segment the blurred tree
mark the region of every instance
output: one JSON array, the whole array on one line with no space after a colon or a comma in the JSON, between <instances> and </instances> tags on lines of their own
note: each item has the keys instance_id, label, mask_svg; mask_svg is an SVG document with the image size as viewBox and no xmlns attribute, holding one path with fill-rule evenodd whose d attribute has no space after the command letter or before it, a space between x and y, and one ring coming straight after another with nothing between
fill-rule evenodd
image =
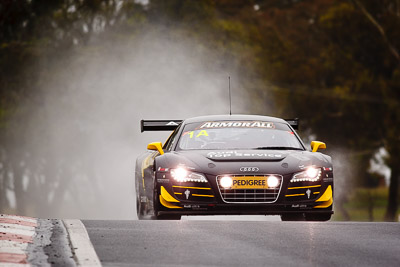
<instances>
[{"instance_id":1,"label":"blurred tree","mask_svg":"<svg viewBox=\"0 0 400 267\"><path fill-rule=\"evenodd\" d=\"M391 160L387 162L392 171L388 209L386 219L394 221L397 207L398 173L396 169L400 159L397 152L399 141L397 134L399 122L399 86L398 82L399 64L397 48L400 47L399 39L399 1L326 1L257 1L261 20L260 24L265 33L263 42L264 72L274 91L278 113L287 116L298 116L305 119L302 124L327 141L331 147L345 147L354 152L353 157L359 185L368 185L366 175L371 157L383 146L389 151Z\"/></svg>"},{"instance_id":2,"label":"blurred tree","mask_svg":"<svg viewBox=\"0 0 400 267\"><path fill-rule=\"evenodd\" d=\"M47 118L42 107L44 98L56 97L58 88L54 88L54 95L46 95L42 88L63 73L68 65L70 56L82 49L98 36L114 25L118 25L129 16L133 15L132 10L138 14L143 13L143 6L132 1L104 0L6 0L0 2L0 211L11 211L13 195L15 196L15 213L20 214L34 214L38 216L46 214L49 210L56 211L67 194L73 192L75 185L71 183L74 177L94 175L91 171L94 167L91 162L68 151L60 158L47 146L52 138L48 129L39 129L34 123L46 125ZM96 194L96 184L93 188L92 194ZM88 137L80 137L79 141L90 137L90 132ZM90 192L80 192L86 195Z\"/></svg>"},{"instance_id":3,"label":"blurred tree","mask_svg":"<svg viewBox=\"0 0 400 267\"><path fill-rule=\"evenodd\" d=\"M339 20L344 21L343 16L348 18L348 23L341 26L337 34L329 33L333 38L330 42L339 45L345 51L346 55L363 68L356 73L355 79L358 83L363 82L360 87L356 84L350 88L350 94L357 94L366 97L363 101L367 103L361 114L360 120L371 127L362 134L366 139L362 144L363 148L370 147L376 150L374 143L385 147L390 156L388 164L392 171L390 182L388 205L385 219L391 221L396 220L395 216L397 211L398 185L399 173L397 169L400 161L399 152L399 138L396 133L399 129L400 118L399 113L400 103L399 84L392 80L400 70L398 48L400 44L398 36L399 31L394 31L395 28L399 29L400 23L400 17L398 13L399 3L394 1L383 1L379 3L375 1L354 1L350 4L344 3L335 9L331 9L332 15L328 14L322 19L329 30L333 28L329 23ZM360 77L360 73L366 73L365 77ZM367 5L371 11L367 10Z\"/></svg>"}]
</instances>

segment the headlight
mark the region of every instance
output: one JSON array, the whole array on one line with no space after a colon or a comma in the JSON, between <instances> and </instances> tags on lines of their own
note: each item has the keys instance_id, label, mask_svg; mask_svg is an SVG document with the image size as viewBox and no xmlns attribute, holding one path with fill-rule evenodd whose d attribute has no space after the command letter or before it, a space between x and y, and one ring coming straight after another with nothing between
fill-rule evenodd
<instances>
[{"instance_id":1,"label":"headlight","mask_svg":"<svg viewBox=\"0 0 400 267\"><path fill-rule=\"evenodd\" d=\"M267 184L269 188L274 188L278 187L280 183L279 179L275 176L269 176L267 180Z\"/></svg>"},{"instance_id":2,"label":"headlight","mask_svg":"<svg viewBox=\"0 0 400 267\"><path fill-rule=\"evenodd\" d=\"M290 182L294 182L307 181L314 182L319 180L321 176L321 168L312 167L308 167L305 171L300 172L294 175L290 181Z\"/></svg>"},{"instance_id":3,"label":"headlight","mask_svg":"<svg viewBox=\"0 0 400 267\"><path fill-rule=\"evenodd\" d=\"M179 182L207 182L207 179L201 174L188 171L186 169L179 167L180 168L172 169L171 170L171 175L173 179Z\"/></svg>"},{"instance_id":4,"label":"headlight","mask_svg":"<svg viewBox=\"0 0 400 267\"><path fill-rule=\"evenodd\" d=\"M228 176L225 176L221 178L219 182L222 187L226 189L229 188L231 188L233 184L233 182L232 178Z\"/></svg>"}]
</instances>

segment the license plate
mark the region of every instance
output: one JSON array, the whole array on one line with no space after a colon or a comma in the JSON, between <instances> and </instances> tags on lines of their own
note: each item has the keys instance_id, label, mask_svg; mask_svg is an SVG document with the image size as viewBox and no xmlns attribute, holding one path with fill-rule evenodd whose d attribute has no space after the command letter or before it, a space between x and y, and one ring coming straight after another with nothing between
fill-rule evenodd
<instances>
[{"instance_id":1,"label":"license plate","mask_svg":"<svg viewBox=\"0 0 400 267\"><path fill-rule=\"evenodd\" d=\"M231 188L234 189L266 189L268 188L267 181L266 177L234 177L233 180L233 184Z\"/></svg>"}]
</instances>

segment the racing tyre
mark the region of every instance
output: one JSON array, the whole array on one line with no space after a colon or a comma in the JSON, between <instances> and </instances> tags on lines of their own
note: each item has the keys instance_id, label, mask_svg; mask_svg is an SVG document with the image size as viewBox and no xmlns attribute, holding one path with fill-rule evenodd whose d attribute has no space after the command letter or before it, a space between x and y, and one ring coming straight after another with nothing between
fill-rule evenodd
<instances>
[{"instance_id":1,"label":"racing tyre","mask_svg":"<svg viewBox=\"0 0 400 267\"><path fill-rule=\"evenodd\" d=\"M310 213L312 214L305 214L305 217L307 221L329 221L331 218L331 214L316 214Z\"/></svg>"},{"instance_id":2,"label":"racing tyre","mask_svg":"<svg viewBox=\"0 0 400 267\"><path fill-rule=\"evenodd\" d=\"M284 221L304 221L305 219L303 213L290 213L286 214L282 214L281 216L281 220Z\"/></svg>"},{"instance_id":3,"label":"racing tyre","mask_svg":"<svg viewBox=\"0 0 400 267\"><path fill-rule=\"evenodd\" d=\"M148 203L146 202L142 202L143 194L138 183L137 179L135 179L136 195L136 208L137 216L139 220L143 220L148 219L148 215L146 218L146 216L148 213Z\"/></svg>"},{"instance_id":4,"label":"racing tyre","mask_svg":"<svg viewBox=\"0 0 400 267\"><path fill-rule=\"evenodd\" d=\"M140 200L140 196L137 196L136 203L137 216L139 220L143 220L146 219L145 214L146 207L146 203L141 203Z\"/></svg>"}]
</instances>

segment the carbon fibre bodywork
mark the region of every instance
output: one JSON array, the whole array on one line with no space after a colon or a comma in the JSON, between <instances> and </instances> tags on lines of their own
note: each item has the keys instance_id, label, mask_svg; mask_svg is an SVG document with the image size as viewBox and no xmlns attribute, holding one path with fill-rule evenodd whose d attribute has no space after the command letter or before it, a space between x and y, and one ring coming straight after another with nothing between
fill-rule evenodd
<instances>
[{"instance_id":1,"label":"carbon fibre bodywork","mask_svg":"<svg viewBox=\"0 0 400 267\"><path fill-rule=\"evenodd\" d=\"M199 117L185 120L176 129L164 145L162 151L148 151L139 157L136 162L135 182L137 197L137 211L139 219L151 218L156 219L178 219L183 215L210 215L247 214L280 215L283 220L329 220L332 213L333 199L333 171L331 157L321 153L308 151L292 127L284 120L272 117L244 115L220 115ZM284 150L280 149L203 149L183 150L179 148L178 144L184 130L186 125L207 122L217 122L248 122L267 122L273 124L285 124L300 144L300 148ZM173 170L181 168L201 178L178 180L173 177ZM295 175L304 172L309 166L318 170L318 177L314 179L294 179ZM237 186L225 187L221 185L222 177L229 177ZM272 177L277 181L277 186L266 186L265 184Z\"/></svg>"}]
</instances>

